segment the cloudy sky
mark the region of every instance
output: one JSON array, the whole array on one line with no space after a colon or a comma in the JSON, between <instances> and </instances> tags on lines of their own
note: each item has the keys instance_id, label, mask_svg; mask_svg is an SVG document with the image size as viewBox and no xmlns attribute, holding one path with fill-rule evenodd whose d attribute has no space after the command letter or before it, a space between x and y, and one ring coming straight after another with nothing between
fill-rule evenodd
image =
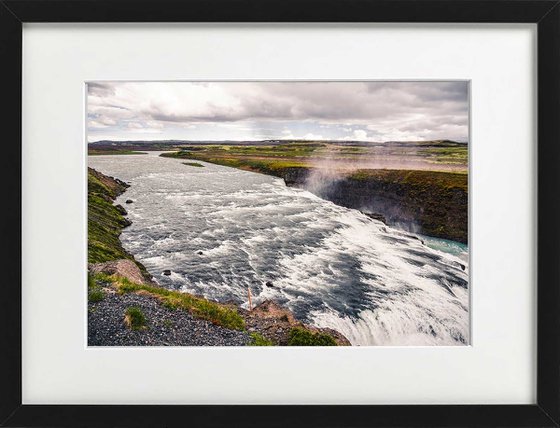
<instances>
[{"instance_id":1,"label":"cloudy sky","mask_svg":"<svg viewBox=\"0 0 560 428\"><path fill-rule=\"evenodd\" d=\"M88 84L88 141L109 140L163 140L167 139L200 140L322 139L377 141L407 141L441 139L468 141L468 82L95 82Z\"/></svg>"}]
</instances>

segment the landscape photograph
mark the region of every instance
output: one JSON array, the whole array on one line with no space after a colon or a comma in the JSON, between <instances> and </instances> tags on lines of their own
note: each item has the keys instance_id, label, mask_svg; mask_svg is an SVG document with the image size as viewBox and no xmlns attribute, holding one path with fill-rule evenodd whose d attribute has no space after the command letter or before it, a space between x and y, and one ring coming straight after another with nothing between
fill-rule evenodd
<instances>
[{"instance_id":1,"label":"landscape photograph","mask_svg":"<svg viewBox=\"0 0 560 428\"><path fill-rule=\"evenodd\" d=\"M470 343L469 224L469 81L165 81L158 82L88 81L86 97L88 242L87 287L88 346L464 346Z\"/></svg>"}]
</instances>

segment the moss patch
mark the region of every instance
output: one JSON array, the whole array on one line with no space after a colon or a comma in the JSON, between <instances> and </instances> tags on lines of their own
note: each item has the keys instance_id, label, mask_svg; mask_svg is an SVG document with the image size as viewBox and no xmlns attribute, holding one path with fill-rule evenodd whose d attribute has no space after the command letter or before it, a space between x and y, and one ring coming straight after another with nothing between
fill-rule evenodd
<instances>
[{"instance_id":1,"label":"moss patch","mask_svg":"<svg viewBox=\"0 0 560 428\"><path fill-rule=\"evenodd\" d=\"M294 327L290 332L288 346L337 346L335 339L331 336L325 333L314 333L309 330L305 329L301 327Z\"/></svg>"}]
</instances>

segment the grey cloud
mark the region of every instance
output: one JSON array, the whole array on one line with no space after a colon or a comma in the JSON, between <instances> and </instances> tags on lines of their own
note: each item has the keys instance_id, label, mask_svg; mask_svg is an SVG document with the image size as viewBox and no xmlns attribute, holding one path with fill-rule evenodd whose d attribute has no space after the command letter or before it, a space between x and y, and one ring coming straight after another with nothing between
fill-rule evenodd
<instances>
[{"instance_id":1,"label":"grey cloud","mask_svg":"<svg viewBox=\"0 0 560 428\"><path fill-rule=\"evenodd\" d=\"M87 85L89 95L93 95L103 97L116 94L113 85L109 83L89 82Z\"/></svg>"},{"instance_id":2,"label":"grey cloud","mask_svg":"<svg viewBox=\"0 0 560 428\"><path fill-rule=\"evenodd\" d=\"M468 82L459 81L455 82L228 82L164 83L150 82L144 83L108 82L88 84L91 112L95 114L95 122L103 124L115 122L124 129L126 120L134 120L140 123L157 122L162 126L166 124L217 123L253 121L309 121L321 124L352 126L359 125L368 127L370 135L383 135L382 131L377 132L376 128L404 132L443 132L451 126L468 128Z\"/></svg>"}]
</instances>

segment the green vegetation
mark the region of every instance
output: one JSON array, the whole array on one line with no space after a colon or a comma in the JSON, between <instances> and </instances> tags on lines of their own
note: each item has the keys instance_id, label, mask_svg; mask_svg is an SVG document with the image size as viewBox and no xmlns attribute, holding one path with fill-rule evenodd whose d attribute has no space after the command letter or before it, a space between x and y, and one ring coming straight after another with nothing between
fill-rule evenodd
<instances>
[{"instance_id":1,"label":"green vegetation","mask_svg":"<svg viewBox=\"0 0 560 428\"><path fill-rule=\"evenodd\" d=\"M428 158L431 162L442 164L453 164L466 165L468 161L468 149L466 145L463 145L458 147L440 147L434 148L434 147L423 149L419 152L424 156Z\"/></svg>"},{"instance_id":2,"label":"green vegetation","mask_svg":"<svg viewBox=\"0 0 560 428\"><path fill-rule=\"evenodd\" d=\"M101 301L104 299L104 295L103 291L99 288L95 288L97 289L89 290L88 293L88 301L92 303L96 303Z\"/></svg>"},{"instance_id":3,"label":"green vegetation","mask_svg":"<svg viewBox=\"0 0 560 428\"><path fill-rule=\"evenodd\" d=\"M250 346L273 346L276 344L270 340L258 333L254 332L253 331L250 335L252 339Z\"/></svg>"},{"instance_id":4,"label":"green vegetation","mask_svg":"<svg viewBox=\"0 0 560 428\"><path fill-rule=\"evenodd\" d=\"M308 330L301 327L295 327L290 330L288 346L337 346L335 339L331 336L325 333L314 333Z\"/></svg>"},{"instance_id":5,"label":"green vegetation","mask_svg":"<svg viewBox=\"0 0 560 428\"><path fill-rule=\"evenodd\" d=\"M379 159L387 161L387 165L394 165L396 169L402 160L408 161L404 165L409 165L415 161L424 165L423 169L436 170L442 167L456 171L466 171L468 159L468 145L446 140L381 144L357 142L353 143L300 141L288 142L283 141L276 144L202 144L181 146L180 151L164 153L160 156L206 161L227 166L251 170L276 169L290 167L310 167L324 160L328 162L330 168L342 167L349 162L359 163L375 162Z\"/></svg>"},{"instance_id":6,"label":"green vegetation","mask_svg":"<svg viewBox=\"0 0 560 428\"><path fill-rule=\"evenodd\" d=\"M89 273L88 273L87 277L88 281L88 289L93 289L91 288L97 287L97 284L93 275Z\"/></svg>"},{"instance_id":7,"label":"green vegetation","mask_svg":"<svg viewBox=\"0 0 560 428\"><path fill-rule=\"evenodd\" d=\"M88 273L88 302L95 303L102 301L104 298L104 294L101 288L97 284L93 276Z\"/></svg>"},{"instance_id":8,"label":"green vegetation","mask_svg":"<svg viewBox=\"0 0 560 428\"><path fill-rule=\"evenodd\" d=\"M364 170L358 170L352 173L349 178L354 180L365 181L373 179L387 183L396 183L424 187L436 186L442 189L459 189L467 191L468 187L468 177L467 173L457 172L427 171L421 170L398 170L376 169L368 169Z\"/></svg>"},{"instance_id":9,"label":"green vegetation","mask_svg":"<svg viewBox=\"0 0 560 428\"><path fill-rule=\"evenodd\" d=\"M203 167L205 166L201 164L196 162L183 162L184 165L195 167Z\"/></svg>"},{"instance_id":10,"label":"green vegetation","mask_svg":"<svg viewBox=\"0 0 560 428\"><path fill-rule=\"evenodd\" d=\"M236 330L245 330L245 321L238 313L236 309L198 297L189 294L149 285L134 283L125 278L116 277L112 280L120 293L135 292L147 293L159 299L167 308L185 310L197 318L203 319L226 328Z\"/></svg>"},{"instance_id":11,"label":"green vegetation","mask_svg":"<svg viewBox=\"0 0 560 428\"><path fill-rule=\"evenodd\" d=\"M102 282L108 284L108 285L113 283L113 278L111 275L104 273L101 272L93 274L88 274L88 282L90 278L93 279L94 283L97 284L98 282Z\"/></svg>"},{"instance_id":12,"label":"green vegetation","mask_svg":"<svg viewBox=\"0 0 560 428\"><path fill-rule=\"evenodd\" d=\"M125 323L130 329L135 330L140 330L146 328L146 319L143 313L140 308L136 307L128 307L125 313Z\"/></svg>"},{"instance_id":13,"label":"green vegetation","mask_svg":"<svg viewBox=\"0 0 560 428\"><path fill-rule=\"evenodd\" d=\"M112 202L115 197L123 191L127 187L110 184L106 177L91 169L88 169L88 263L96 263L125 258L133 259L124 249L119 240L119 236L123 227L128 225L122 213Z\"/></svg>"},{"instance_id":14,"label":"green vegetation","mask_svg":"<svg viewBox=\"0 0 560 428\"><path fill-rule=\"evenodd\" d=\"M191 151L185 150L173 153L164 153L159 156L186 159L200 160L220 165L242 169L252 171L275 175L280 171L287 168L296 168L307 167L307 162L287 157L266 157L262 158L240 157L234 154L231 149L218 149L204 152L198 151Z\"/></svg>"}]
</instances>

